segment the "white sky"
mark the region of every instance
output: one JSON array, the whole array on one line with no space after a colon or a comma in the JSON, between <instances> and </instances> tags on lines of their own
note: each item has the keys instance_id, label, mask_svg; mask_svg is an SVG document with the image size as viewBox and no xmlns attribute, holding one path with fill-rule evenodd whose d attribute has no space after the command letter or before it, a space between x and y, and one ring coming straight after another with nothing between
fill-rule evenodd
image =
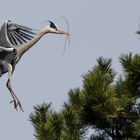
<instances>
[{"instance_id":1,"label":"white sky","mask_svg":"<svg viewBox=\"0 0 140 140\"><path fill-rule=\"evenodd\" d=\"M45 36L27 53L23 57L16 67L13 77L13 87L17 95L21 101L25 112L16 112L13 108L13 106L9 104L11 97L5 85L7 79L7 75L3 76L0 81L0 140L34 140L33 132L33 128L29 121L29 115L33 110L33 105L40 104L43 102L52 102L54 109L58 110L61 109L63 102L67 100L67 93L69 90L82 85L82 80L81 76L93 67L96 63L96 59L100 56L108 57L113 59L113 66L120 75L121 71L121 68L117 58L122 54L126 54L130 52L139 53L140 47L140 42L139 37L134 33L137 31L140 24L140 1L138 0L133 1L131 0L78 0L40 0L1 0L0 7L0 24L2 25L5 20L9 19L16 23L28 26L34 28L38 28L44 26L45 24L42 25L41 22L48 19L54 21L60 27L58 28L66 29L66 24L61 16L66 16L69 20L71 36L71 46L67 49L64 57L62 57L65 36L63 36L50 34Z\"/></svg>"}]
</instances>

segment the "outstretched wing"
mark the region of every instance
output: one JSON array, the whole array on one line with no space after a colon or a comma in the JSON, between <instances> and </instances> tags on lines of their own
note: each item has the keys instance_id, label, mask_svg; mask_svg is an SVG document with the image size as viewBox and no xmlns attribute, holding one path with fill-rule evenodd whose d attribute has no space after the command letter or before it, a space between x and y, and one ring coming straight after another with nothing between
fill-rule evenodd
<instances>
[{"instance_id":1,"label":"outstretched wing","mask_svg":"<svg viewBox=\"0 0 140 140\"><path fill-rule=\"evenodd\" d=\"M8 20L9 21L5 21L5 22L2 26L0 30L0 46L7 48L14 48L20 46L20 45L25 43L32 39L36 35L37 31L37 30L32 29L28 27L20 25L13 23L12 22Z\"/></svg>"}]
</instances>

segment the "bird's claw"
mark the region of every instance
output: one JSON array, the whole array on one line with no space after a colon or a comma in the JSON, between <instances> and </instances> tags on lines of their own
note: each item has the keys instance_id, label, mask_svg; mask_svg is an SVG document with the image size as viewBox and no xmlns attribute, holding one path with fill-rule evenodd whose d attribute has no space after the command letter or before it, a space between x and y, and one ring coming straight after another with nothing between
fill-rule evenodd
<instances>
[{"instance_id":1,"label":"bird's claw","mask_svg":"<svg viewBox=\"0 0 140 140\"><path fill-rule=\"evenodd\" d=\"M10 103L14 103L14 107L16 110L17 111L18 111L17 107L18 109L18 105L20 109L23 113L24 111L21 104L19 100L17 100L13 99Z\"/></svg>"}]
</instances>

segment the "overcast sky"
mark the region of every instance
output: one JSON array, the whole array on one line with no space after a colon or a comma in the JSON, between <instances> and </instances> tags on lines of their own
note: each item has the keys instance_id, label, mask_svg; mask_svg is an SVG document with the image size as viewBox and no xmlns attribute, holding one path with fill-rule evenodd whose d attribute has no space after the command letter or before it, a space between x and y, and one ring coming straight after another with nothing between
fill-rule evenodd
<instances>
[{"instance_id":1,"label":"overcast sky","mask_svg":"<svg viewBox=\"0 0 140 140\"><path fill-rule=\"evenodd\" d=\"M48 103L52 101L54 110L61 109L63 102L67 100L67 94L70 89L82 86L82 76L96 64L96 59L100 56L108 57L113 59L113 68L120 74L122 73L118 58L122 54L127 54L130 52L134 53L139 53L140 47L140 42L139 38L135 33L138 29L140 25L140 0L131 1L133 0L68 0L5 0L1 0L0 7L0 24L2 25L4 21L8 19L16 23L28 26L34 28L40 28L46 25L41 23L41 22L48 19L54 21L61 29L68 30L65 22L62 18L62 16L66 16L69 21L71 37L71 45L67 49L64 57L62 57L65 37L61 35L57 35L49 34L43 37L30 51L26 53L17 65L12 79L13 83L13 87L23 106L25 112L16 112L13 107L9 102L11 101L11 97L5 85L7 78L7 74L3 75L0 80L0 140L34 140L33 132L33 128L29 121L29 115L33 110L33 106L37 104L41 104L43 101Z\"/></svg>"}]
</instances>

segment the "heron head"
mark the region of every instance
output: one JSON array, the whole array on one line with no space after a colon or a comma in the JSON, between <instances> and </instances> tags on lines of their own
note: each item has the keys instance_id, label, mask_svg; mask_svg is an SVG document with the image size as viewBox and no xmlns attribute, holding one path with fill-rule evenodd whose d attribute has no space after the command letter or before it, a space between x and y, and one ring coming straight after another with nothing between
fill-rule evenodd
<instances>
[{"instance_id":1,"label":"heron head","mask_svg":"<svg viewBox=\"0 0 140 140\"><path fill-rule=\"evenodd\" d=\"M69 33L62 30L58 28L58 26L53 22L48 20L48 21L50 24L47 28L48 33L60 34L64 34L68 36L69 36Z\"/></svg>"}]
</instances>

